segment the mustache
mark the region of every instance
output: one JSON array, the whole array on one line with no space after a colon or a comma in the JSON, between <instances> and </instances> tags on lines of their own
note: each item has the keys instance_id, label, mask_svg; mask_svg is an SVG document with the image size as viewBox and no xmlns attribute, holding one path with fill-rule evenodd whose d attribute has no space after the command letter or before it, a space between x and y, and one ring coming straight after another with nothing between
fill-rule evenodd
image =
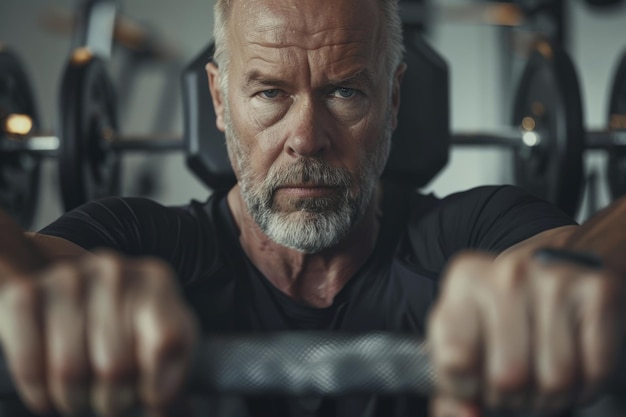
<instances>
[{"instance_id":1,"label":"mustache","mask_svg":"<svg viewBox=\"0 0 626 417\"><path fill-rule=\"evenodd\" d=\"M278 168L270 172L266 180L266 188L273 191L278 188L293 185L310 185L341 188L349 188L352 183L352 179L350 171L344 168L334 167L324 161L317 159L301 159L296 162L286 167Z\"/></svg>"}]
</instances>

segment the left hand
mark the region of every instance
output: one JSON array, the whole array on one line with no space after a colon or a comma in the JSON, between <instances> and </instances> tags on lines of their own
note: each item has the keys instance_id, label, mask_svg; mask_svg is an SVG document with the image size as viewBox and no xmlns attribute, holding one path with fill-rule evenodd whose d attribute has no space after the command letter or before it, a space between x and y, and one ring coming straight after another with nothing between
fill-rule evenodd
<instances>
[{"instance_id":1,"label":"left hand","mask_svg":"<svg viewBox=\"0 0 626 417\"><path fill-rule=\"evenodd\" d=\"M430 316L428 341L437 377L438 396L433 402L432 412L436 416L479 416L481 408L555 411L588 402L600 393L614 370L625 329L624 311L626 286L622 279L609 270L566 259L550 259L514 254L497 258L479 253L463 253L451 263L444 278L439 299Z\"/></svg>"}]
</instances>

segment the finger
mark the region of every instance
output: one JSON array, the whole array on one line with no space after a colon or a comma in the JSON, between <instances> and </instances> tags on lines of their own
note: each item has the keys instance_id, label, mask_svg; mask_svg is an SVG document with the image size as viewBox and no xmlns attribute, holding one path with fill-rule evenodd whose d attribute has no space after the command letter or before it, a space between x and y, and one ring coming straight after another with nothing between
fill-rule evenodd
<instances>
[{"instance_id":1,"label":"finger","mask_svg":"<svg viewBox=\"0 0 626 417\"><path fill-rule=\"evenodd\" d=\"M490 273L491 291L483 291L480 295L481 314L483 318L485 337L485 404L491 407L507 409L523 407L526 403L532 375L529 370L531 349L531 340L529 319L530 315L528 303L526 270L514 259L494 264Z\"/></svg>"},{"instance_id":2,"label":"finger","mask_svg":"<svg viewBox=\"0 0 626 417\"><path fill-rule=\"evenodd\" d=\"M452 397L442 396L437 396L432 399L430 405L430 415L433 417L479 417L483 414L480 408L476 403L466 401L458 400Z\"/></svg>"},{"instance_id":3,"label":"finger","mask_svg":"<svg viewBox=\"0 0 626 417\"><path fill-rule=\"evenodd\" d=\"M45 382L46 381L44 345L44 337L42 331L40 299L39 290L34 280L26 279L15 279L5 281L0 297L0 338L6 360L21 398L28 407L37 413L46 413L51 409L51 405Z\"/></svg>"},{"instance_id":4,"label":"finger","mask_svg":"<svg viewBox=\"0 0 626 417\"><path fill-rule=\"evenodd\" d=\"M90 371L90 367L87 353L85 335L84 292L83 278L76 267L65 264L57 266L46 274L42 279L42 287L44 296L45 314L44 319L47 338L47 359L49 391L56 408L63 413L74 414L87 411L89 403L89 387L88 382Z\"/></svg>"},{"instance_id":5,"label":"finger","mask_svg":"<svg viewBox=\"0 0 626 417\"><path fill-rule=\"evenodd\" d=\"M94 377L91 395L94 408L101 415L108 416L117 415L128 410L135 405L137 398L134 382L137 374L137 368L132 330L132 322L126 296L132 277L128 273L125 263L130 262L113 255L101 253L98 257L90 260L85 266L89 279L88 300L88 346Z\"/></svg>"},{"instance_id":6,"label":"finger","mask_svg":"<svg viewBox=\"0 0 626 417\"><path fill-rule=\"evenodd\" d=\"M440 393L459 398L470 399L477 397L481 378L482 354L480 317L475 298L475 290L480 287L484 270L489 264L487 260L468 255L459 257L452 263L447 272L438 303L429 317L428 332L428 343L430 352L437 378L437 388Z\"/></svg>"},{"instance_id":7,"label":"finger","mask_svg":"<svg viewBox=\"0 0 626 417\"><path fill-rule=\"evenodd\" d=\"M193 347L197 338L194 319L178 294L172 272L160 262L147 261L137 265L134 272L140 282L141 293L137 297L134 315L134 327L137 338L137 354L140 370L140 395L144 403L151 407L160 408L171 402L180 391L190 363Z\"/></svg>"},{"instance_id":8,"label":"finger","mask_svg":"<svg viewBox=\"0 0 626 417\"><path fill-rule=\"evenodd\" d=\"M607 383L617 360L618 348L623 338L624 329L620 326L623 310L622 302L624 291L623 283L617 278L601 272L589 272L578 288L578 298L580 302L580 341L582 361L583 387L581 402L587 402L594 398Z\"/></svg>"},{"instance_id":9,"label":"finger","mask_svg":"<svg viewBox=\"0 0 626 417\"><path fill-rule=\"evenodd\" d=\"M577 324L574 316L575 306L571 294L572 283L577 278L570 276L562 276L565 272L553 267L545 268L534 265L532 281L534 306L533 314L535 347L534 356L534 376L535 390L534 407L539 410L546 411L554 411L563 409L576 398L578 387L578 379L580 374Z\"/></svg>"}]
</instances>

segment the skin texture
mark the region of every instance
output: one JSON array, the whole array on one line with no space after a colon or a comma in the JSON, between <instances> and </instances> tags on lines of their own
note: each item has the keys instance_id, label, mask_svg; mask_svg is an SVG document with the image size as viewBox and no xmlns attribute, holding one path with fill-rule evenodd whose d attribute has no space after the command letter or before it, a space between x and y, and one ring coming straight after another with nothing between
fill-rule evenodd
<instances>
[{"instance_id":1,"label":"skin texture","mask_svg":"<svg viewBox=\"0 0 626 417\"><path fill-rule=\"evenodd\" d=\"M556 410L591 398L605 385L623 336L624 262L620 255L626 251L626 200L619 200L582 227L565 227L546 231L515 246L496 257L486 253L463 252L451 260L443 276L441 292L428 322L428 340L438 378L438 395L432 402L433 416L479 416L483 407ZM0 340L23 399L34 411L57 409L68 413L91 407L106 416L117 414L137 401L159 411L177 395L197 336L194 317L179 296L172 270L155 259L132 259L110 252L88 253L63 239L23 234L5 215L0 218ZM284 169L300 160L315 158L355 174L388 126L395 127L403 65L385 76L377 48L381 31L376 0L235 0L229 27L229 91L220 90L220 69L210 64L207 69L220 130L234 129L255 181L261 183L272 169ZM363 215L336 246L310 255L279 245L269 239L252 219L238 185L228 195L228 204L239 228L241 245L257 268L279 289L294 299L319 307L331 305L336 294L371 254L378 234L379 200L385 189L377 188ZM603 259L605 268L593 268L566 261L540 261L532 254L544 247L594 252ZM274 193L275 204L283 211L298 216L293 202L333 191L293 185ZM240 179L236 153L230 152ZM353 192L359 192L359 181L355 176Z\"/></svg>"},{"instance_id":2,"label":"skin texture","mask_svg":"<svg viewBox=\"0 0 626 417\"><path fill-rule=\"evenodd\" d=\"M350 2L325 2L321 19L320 3L284 1L234 2L232 12L241 23L230 25L228 34L231 63L228 69L229 92L221 91L218 68L210 63L207 68L219 129L226 130L226 105L230 110L231 124L241 142L240 146L250 162L249 168L261 183L272 168L285 168L303 159L320 159L335 167L356 173L365 162L366 152L380 141L387 123L394 129L399 103L399 88L404 66L397 68L390 87L379 57L380 29L376 29L380 19L376 2L361 2L357 8ZM240 187L235 187L228 195L229 204L240 231L240 241L248 256L275 286L290 296L318 307L330 306L335 295L370 255L378 233L377 210L378 198L372 199L363 217L340 243L332 249L313 254L307 254L279 245L268 238L253 220L243 200ZM320 196L329 191L321 187L294 184L276 191L274 204L299 216L291 200ZM239 164L231 151L231 161L240 179ZM364 28L363 21L372 23Z\"/></svg>"}]
</instances>

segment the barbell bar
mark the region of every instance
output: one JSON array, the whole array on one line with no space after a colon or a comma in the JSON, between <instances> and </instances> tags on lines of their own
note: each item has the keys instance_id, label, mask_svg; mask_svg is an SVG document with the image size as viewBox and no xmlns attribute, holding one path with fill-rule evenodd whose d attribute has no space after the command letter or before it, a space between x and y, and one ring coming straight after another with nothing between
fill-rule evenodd
<instances>
[{"instance_id":1,"label":"barbell bar","mask_svg":"<svg viewBox=\"0 0 626 417\"><path fill-rule=\"evenodd\" d=\"M5 140L0 140L0 153L23 152L28 152L44 157L57 157L59 150L61 139L53 134L45 134L30 136L30 132L18 127L17 119L22 120L18 122L24 126L30 125L29 115L15 114L10 116L4 127ZM452 145L464 147L491 146L512 149L525 147L530 148L541 146L543 134L532 129L516 128L512 127L490 131L456 132L452 134L451 141ZM117 136L113 133L102 132L102 137L106 138L106 148L111 151L124 153L129 152L171 152L184 151L183 137L178 134L129 135ZM626 130L620 131L599 130L586 132L585 150L626 151ZM532 124L532 121L525 121Z\"/></svg>"},{"instance_id":2,"label":"barbell bar","mask_svg":"<svg viewBox=\"0 0 626 417\"><path fill-rule=\"evenodd\" d=\"M292 331L259 334L215 335L201 340L196 349L186 386L187 392L198 395L229 394L252 396L279 396L306 397L313 396L336 397L348 395L395 395L404 394L428 397L435 393L436 375L431 362L427 346L421 338L413 334L388 332L348 333L321 331ZM4 400L16 397L17 393L4 357L0 352L0 398ZM612 378L605 388L605 392L623 396L623 377L626 363L622 352Z\"/></svg>"},{"instance_id":3,"label":"barbell bar","mask_svg":"<svg viewBox=\"0 0 626 417\"><path fill-rule=\"evenodd\" d=\"M212 392L248 395L334 396L352 394L398 394L407 393L428 396L433 393L435 378L426 347L422 339L415 335L385 332L360 333L343 333L323 331L292 331L242 335L215 335L202 341L197 348L188 385L192 391L207 394ZM0 399L16 393L4 359L0 354Z\"/></svg>"},{"instance_id":4,"label":"barbell bar","mask_svg":"<svg viewBox=\"0 0 626 417\"><path fill-rule=\"evenodd\" d=\"M546 141L550 142L545 133L534 130L534 120L526 117L519 128L505 128L492 131L461 132L453 133L451 137L451 143L456 146L490 146L511 149L517 152L541 147ZM31 137L29 115L15 114L9 116L4 124L5 139L0 141L0 153L6 154L25 153L34 154L40 157L58 157L62 139L52 134ZM104 140L101 152L128 153L136 152L149 153L174 152L185 151L182 137L174 134L170 135L135 135L117 136L113 131L104 131L99 134ZM608 130L586 131L585 149L621 153L626 153L626 130L614 131Z\"/></svg>"},{"instance_id":5,"label":"barbell bar","mask_svg":"<svg viewBox=\"0 0 626 417\"><path fill-rule=\"evenodd\" d=\"M512 125L518 127L509 127L492 132L454 133L451 143L458 146L499 146L513 149L515 162L515 182L531 192L556 204L571 215L576 213L583 181L582 153L586 149L599 149L609 151L613 160L626 153L624 130L625 109L612 105L609 120L611 130L585 132L582 123L582 106L577 78L574 67L566 53L557 45L542 41L535 46L524 71L515 99ZM83 48L78 48L72 55L64 74L61 91L61 111L59 135L38 135L35 123L28 120L29 114L9 114L0 122L3 130L0 135L0 154L58 156L62 179L61 184L65 209L70 209L87 201L108 195L119 195L119 155L125 152L164 152L184 150L184 142L176 135L123 136L118 134L114 92L102 60ZM614 95L623 90L616 87L625 83L624 71L618 72L614 85Z\"/></svg>"},{"instance_id":6,"label":"barbell bar","mask_svg":"<svg viewBox=\"0 0 626 417\"><path fill-rule=\"evenodd\" d=\"M129 135L120 138L113 136L106 143L106 149L115 152L144 152L148 153L155 152L174 152L184 150L181 136L173 134L171 135L157 135L153 136L141 135ZM58 157L61 140L59 137L53 134L43 134L40 136L21 136L10 132L5 139L0 141L0 153L32 153L42 157Z\"/></svg>"}]
</instances>

